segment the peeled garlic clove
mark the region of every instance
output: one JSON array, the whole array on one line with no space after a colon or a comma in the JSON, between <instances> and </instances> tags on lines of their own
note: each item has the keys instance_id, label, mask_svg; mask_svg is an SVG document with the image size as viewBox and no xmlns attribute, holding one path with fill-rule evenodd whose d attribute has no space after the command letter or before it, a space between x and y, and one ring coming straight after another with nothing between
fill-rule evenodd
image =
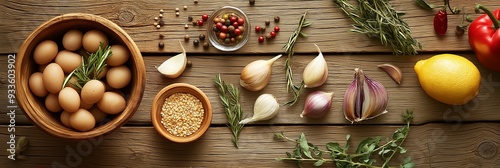
<instances>
[{"instance_id":1,"label":"peeled garlic clove","mask_svg":"<svg viewBox=\"0 0 500 168\"><path fill-rule=\"evenodd\" d=\"M395 81L399 84L401 84L402 78L402 74L401 69L391 64L381 64L376 66L382 69Z\"/></svg>"},{"instance_id":2,"label":"peeled garlic clove","mask_svg":"<svg viewBox=\"0 0 500 168\"><path fill-rule=\"evenodd\" d=\"M354 80L349 87L346 92L344 96L343 108L346 119L352 122L358 122L376 117L383 114L387 113L386 109L388 104L388 94L384 86L379 82L368 77L364 74L362 70L356 68Z\"/></svg>"},{"instance_id":3,"label":"peeled garlic clove","mask_svg":"<svg viewBox=\"0 0 500 168\"><path fill-rule=\"evenodd\" d=\"M258 91L262 89L267 85L270 80L271 74L271 67L275 61L281 57L282 55L280 54L271 59L267 60L257 60L250 63L244 67L241 73L240 81L240 85L245 88L251 91Z\"/></svg>"},{"instance_id":4,"label":"peeled garlic clove","mask_svg":"<svg viewBox=\"0 0 500 168\"><path fill-rule=\"evenodd\" d=\"M300 115L301 119L305 116L313 118L319 118L323 116L329 111L330 111L331 106L333 97L333 92L328 93L321 91L315 91L317 92L310 93L306 98L306 99L303 112Z\"/></svg>"},{"instance_id":5,"label":"peeled garlic clove","mask_svg":"<svg viewBox=\"0 0 500 168\"><path fill-rule=\"evenodd\" d=\"M328 71L327 64L319 47L315 44L314 44L316 47L319 53L317 57L312 60L306 67L303 72L303 77L304 83L306 88L312 88L317 87L322 85L326 82L328 75Z\"/></svg>"},{"instance_id":6,"label":"peeled garlic clove","mask_svg":"<svg viewBox=\"0 0 500 168\"><path fill-rule=\"evenodd\" d=\"M245 119L239 122L239 124L246 124L252 122L264 120L268 120L274 117L278 114L279 105L276 99L273 95L269 94L261 94L257 99L254 105L254 113L252 117L248 118Z\"/></svg>"},{"instance_id":7,"label":"peeled garlic clove","mask_svg":"<svg viewBox=\"0 0 500 168\"><path fill-rule=\"evenodd\" d=\"M179 42L183 51L183 53L181 53L168 59L161 64L157 69L160 73L169 78L177 78L183 72L185 68L187 63L187 59L186 52L181 42Z\"/></svg>"}]
</instances>

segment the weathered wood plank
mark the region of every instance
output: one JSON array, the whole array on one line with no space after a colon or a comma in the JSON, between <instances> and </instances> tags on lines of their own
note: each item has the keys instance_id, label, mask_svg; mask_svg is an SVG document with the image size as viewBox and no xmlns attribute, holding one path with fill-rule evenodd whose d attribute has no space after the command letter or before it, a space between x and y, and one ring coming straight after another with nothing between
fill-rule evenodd
<instances>
[{"instance_id":1,"label":"weathered wood plank","mask_svg":"<svg viewBox=\"0 0 500 168\"><path fill-rule=\"evenodd\" d=\"M73 142L64 141L48 136L32 126L26 126L16 127L16 136L27 136L30 140L30 145L25 154L27 160L9 161L5 152L0 153L0 163L7 167L50 167L54 165L60 166L77 167L233 167L294 167L294 163L278 161L274 158L287 156L284 154L293 150L294 144L273 140L273 132L284 131L290 138L296 138L301 132L305 133L309 141L323 148L325 143L335 141L345 144L345 134L351 134L351 147L356 148L359 141L367 137L379 136L386 137L391 135L400 126L381 126L371 125L367 126L290 126L246 127L240 137L240 148L236 149L231 144L229 131L224 127L211 127L201 140L187 144L177 144L169 141L158 135L152 127L123 127L114 132L92 140ZM411 127L410 135L404 145L408 150L407 154L400 155L393 160L395 164L400 163L406 156L411 156L417 167L497 167L500 160L498 156L500 141L500 123L474 123L472 124L461 124L455 128L453 124L429 124ZM0 126L2 140L9 140L6 126ZM6 143L0 143L0 149L8 148Z\"/></svg>"},{"instance_id":2,"label":"weathered wood plank","mask_svg":"<svg viewBox=\"0 0 500 168\"><path fill-rule=\"evenodd\" d=\"M436 121L440 121L456 123L466 121L500 121L500 116L497 109L500 109L500 83L500 74L491 72L483 69L472 54L462 54L478 66L482 74L483 81L479 96L468 104L464 106L451 106L440 103L432 99L421 89L413 68L416 61L427 58L433 55L423 55L407 57L400 57L389 55L332 55L328 54L326 58L329 68L329 78L324 86L305 90L297 104L291 107L285 106L280 109L280 114L272 120L258 123L263 125L276 124L348 124L343 115L341 107L345 91L353 79L354 68L358 67L364 70L367 75L385 85L389 93L389 113L372 120L362 122L362 124L390 124L401 123L400 114L407 109L413 109L416 114L414 123L421 124ZM147 76L147 82L143 99L138 110L128 124L150 125L150 111L152 100L159 90L170 84L178 82L185 82L195 85L205 92L209 98L214 109L213 124L226 124L226 119L218 97L218 93L211 80L217 73L221 73L223 78L226 82L238 85L240 72L245 65L257 59L269 59L274 55L262 56L212 56L208 57L204 55L192 56L188 53L188 57L193 63L192 67L187 69L178 79L167 79L157 72L154 66L158 65L171 56L145 56ZM251 116L255 99L262 93L270 93L276 96L281 104L288 101L292 95L286 92L285 76L283 67L285 59L281 58L273 65L271 81L264 90L257 92L251 92L241 88L241 99L245 116ZM332 109L324 119L316 120L305 119L298 117L303 108L304 99L307 93L316 90L331 91L335 92ZM375 66L383 63L391 63L401 68L403 72L403 83L398 85L383 71ZM302 77L302 72L306 64L313 59L315 55L295 55L293 62L296 84ZM0 66L0 93L7 93L7 66ZM16 118L17 124L30 124L18 108ZM7 107L9 104L6 96L0 96L0 107ZM1 117L0 124L8 124L8 118ZM0 62L6 62L7 57L0 55Z\"/></svg>"},{"instance_id":3,"label":"weathered wood plank","mask_svg":"<svg viewBox=\"0 0 500 168\"><path fill-rule=\"evenodd\" d=\"M209 14L213 11L225 5L237 6L247 13L253 26L258 25L263 25L266 19L273 20L274 15L278 15L282 18L278 25L282 28L275 40L261 44L257 43L257 38L260 34L253 32L247 45L235 53L278 53L283 51L282 47L286 42L291 33L296 27L301 14L308 10L308 19L313 22L312 26L303 30L310 36L306 39L300 39L297 44L295 52L315 52L316 50L311 43L315 43L323 47L323 52L391 52L389 48L383 47L377 39L370 39L363 35L349 32L352 22L334 4L331 0L289 1L285 0L269 1L259 1L254 6L250 6L247 1L235 1L231 0L215 1L202 1L196 5L189 1L174 0L168 1L122 1L118 0L100 1L83 0L66 2L62 3L56 0L38 1L31 0L27 1L5 0L0 6L0 39L0 53L15 53L23 41L37 26L50 19L61 14L79 12L96 14L107 18L121 26L135 41L142 52L177 52L181 51L177 41L182 40L183 36L187 34L193 37L205 32L205 27L190 27L187 31L183 27L187 23L187 16L192 15L196 18L205 13ZM437 9L433 11L426 11L418 7L413 1L407 1L391 1L397 10L405 13L404 18L411 27L414 37L422 43L424 51L466 51L470 49L467 39L467 33L462 36L455 36L455 26L460 24L462 15L449 15L449 27L446 36L438 37L434 33L432 21ZM462 0L452 2L453 6L463 8L465 13L474 13L473 7L475 3L481 3L493 9L500 7L500 2L484 0L470 1ZM154 18L160 9L166 10L164 15L167 25L159 30L153 27ZM209 50L205 50L201 47L194 48L190 43L187 48L188 52L207 53L214 53L219 52L213 47ZM162 50L158 49L157 45L159 41L158 35L160 32L166 35L164 40L166 48ZM176 18L174 8L188 5L188 11L180 11L181 15ZM435 4L442 4L440 0L428 1Z\"/></svg>"}]
</instances>

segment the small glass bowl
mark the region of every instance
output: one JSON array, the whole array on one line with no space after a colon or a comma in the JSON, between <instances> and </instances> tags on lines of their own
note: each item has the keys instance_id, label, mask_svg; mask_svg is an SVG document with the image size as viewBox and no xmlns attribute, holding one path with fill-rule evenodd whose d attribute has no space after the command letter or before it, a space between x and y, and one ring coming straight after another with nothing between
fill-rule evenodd
<instances>
[{"instance_id":1,"label":"small glass bowl","mask_svg":"<svg viewBox=\"0 0 500 168\"><path fill-rule=\"evenodd\" d=\"M207 33L210 43L216 48L222 51L234 51L239 49L244 46L247 42L249 38L251 31L251 26L249 20L247 16L243 11L238 8L231 6L225 6L212 13L208 21ZM224 40L219 37L220 30L216 31L215 32L214 27L216 27L215 18L222 18L224 14L234 15L238 18L243 18L244 20L243 27L241 35L242 36L240 40L236 40L236 36L234 37L236 42L225 43ZM229 34L231 33L226 33Z\"/></svg>"}]
</instances>

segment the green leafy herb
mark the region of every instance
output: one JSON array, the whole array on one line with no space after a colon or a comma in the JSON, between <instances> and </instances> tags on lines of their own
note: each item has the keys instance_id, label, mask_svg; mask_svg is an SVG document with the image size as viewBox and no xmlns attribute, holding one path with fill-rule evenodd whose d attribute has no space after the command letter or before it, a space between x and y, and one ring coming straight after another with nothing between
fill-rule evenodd
<instances>
[{"instance_id":1,"label":"green leafy herb","mask_svg":"<svg viewBox=\"0 0 500 168\"><path fill-rule=\"evenodd\" d=\"M310 26L312 23L306 20L305 18L307 14L307 12L305 12L301 17L299 21L298 27L295 30L290 37L287 43L283 48L288 55L288 56L285 62L286 76L287 86L287 90L288 92L292 91L294 95L293 99L285 103L285 105L292 105L297 101L301 91L304 86L304 82L302 81L300 85L298 86L293 83L293 73L291 65L291 60L294 54L294 46L298 37L300 36L307 37L307 35L301 32L302 28Z\"/></svg>"},{"instance_id":2,"label":"green leafy herb","mask_svg":"<svg viewBox=\"0 0 500 168\"><path fill-rule=\"evenodd\" d=\"M71 72L66 78L63 83L62 88L66 86L73 75L77 77L77 82L72 84L78 88L82 88L85 83L91 80L95 79L99 79L99 75L107 64L105 63L106 59L112 55L111 48L110 46L105 46L102 42L98 49L95 53L82 53L82 61L81 65Z\"/></svg>"},{"instance_id":3,"label":"green leafy herb","mask_svg":"<svg viewBox=\"0 0 500 168\"><path fill-rule=\"evenodd\" d=\"M389 0L358 0L358 6L355 6L348 2L350 0L333 0L336 5L339 6L342 11L354 21L353 27L350 31L368 35L368 37L375 37L380 39L381 43L385 46L389 45L393 48L393 53L397 55L413 55L417 54L417 49L421 49L421 44L411 36L411 31L407 23L400 17L402 13L397 12L389 2Z\"/></svg>"},{"instance_id":4,"label":"green leafy herb","mask_svg":"<svg viewBox=\"0 0 500 168\"><path fill-rule=\"evenodd\" d=\"M415 0L415 3L422 8L426 10L431 10L435 8L442 8L442 6L439 6L427 3L425 0Z\"/></svg>"},{"instance_id":5,"label":"green leafy herb","mask_svg":"<svg viewBox=\"0 0 500 168\"><path fill-rule=\"evenodd\" d=\"M327 162L333 162L338 167L355 167L378 168L388 168L390 161L396 153L404 154L408 151L402 145L408 136L410 129L410 123L413 118L413 113L409 109L402 116L406 124L394 132L391 138L386 138L385 143L380 145L382 138L378 137L370 137L365 139L360 142L354 154L347 153L349 148L350 135L346 135L346 144L342 146L342 145L336 142L330 142L326 144L326 150L319 149L316 145L308 142L303 132L297 140L289 138L281 132L275 134L275 139L280 140L285 140L296 143L295 149L291 152L286 152L287 157L283 158L276 158L276 160L291 161L296 161L300 167L302 162L312 162L314 166L320 166ZM416 165L412 162L410 157L407 157L399 167L406 168L412 168ZM372 156L375 155L379 155L384 163L380 166L375 166L376 160Z\"/></svg>"},{"instance_id":6,"label":"green leafy herb","mask_svg":"<svg viewBox=\"0 0 500 168\"><path fill-rule=\"evenodd\" d=\"M23 136L22 136L18 138L15 145L15 158L17 159L21 159L21 160L25 158L25 156L23 155L21 155L21 153L27 150L29 146L29 139L27 137ZM10 151L8 148L7 151L10 155Z\"/></svg>"},{"instance_id":7,"label":"green leafy herb","mask_svg":"<svg viewBox=\"0 0 500 168\"><path fill-rule=\"evenodd\" d=\"M224 108L226 116L228 121L227 126L231 130L233 138L232 141L235 147L239 149L238 142L238 138L240 133L244 126L244 124L239 124L239 121L241 121L243 112L239 100L239 89L232 84L227 85L221 78L220 74L217 74L214 79L214 84L218 89L220 94L219 96L221 103Z\"/></svg>"}]
</instances>

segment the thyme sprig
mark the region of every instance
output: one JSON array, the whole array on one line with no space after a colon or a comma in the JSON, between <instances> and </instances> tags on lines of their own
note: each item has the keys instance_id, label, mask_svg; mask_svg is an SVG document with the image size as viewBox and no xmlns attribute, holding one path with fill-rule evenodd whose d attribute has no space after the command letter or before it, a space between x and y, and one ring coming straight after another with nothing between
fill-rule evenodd
<instances>
[{"instance_id":1,"label":"thyme sprig","mask_svg":"<svg viewBox=\"0 0 500 168\"><path fill-rule=\"evenodd\" d=\"M231 140L236 148L239 148L238 141L239 135L243 128L245 124L238 124L241 120L243 112L239 100L239 89L232 84L227 85L221 78L220 74L217 74L214 79L214 84L218 89L220 94L219 96L221 103L224 108L226 116L228 121L227 126L231 130L233 139Z\"/></svg>"},{"instance_id":2,"label":"thyme sprig","mask_svg":"<svg viewBox=\"0 0 500 168\"><path fill-rule=\"evenodd\" d=\"M276 160L289 161L295 161L300 167L302 162L313 162L313 166L320 166L327 162L333 162L338 167L350 167L381 168L388 168L390 161L396 153L405 153L408 151L402 145L408 136L410 129L410 123L413 118L413 113L409 109L402 116L406 124L394 132L391 139L387 138L384 144L380 145L382 138L378 137L370 137L365 139L360 142L354 154L347 153L350 146L349 142L350 140L350 134L346 135L346 144L343 146L336 142L330 142L326 144L327 151L319 148L319 147L307 141L307 140L303 132L297 140L286 137L282 132L275 134L275 139L280 140L284 140L296 143L295 149L291 152L286 152L287 157L283 158L276 158ZM407 157L399 167L404 168L413 168L415 166L410 157ZM376 159L372 158L373 154L378 154L384 162L381 166L375 166ZM326 154L328 157L324 157Z\"/></svg>"},{"instance_id":3,"label":"thyme sprig","mask_svg":"<svg viewBox=\"0 0 500 168\"><path fill-rule=\"evenodd\" d=\"M292 91L294 95L293 99L285 103L285 105L292 105L297 101L299 96L300 96L300 93L304 86L304 82L302 81L301 80L301 84L297 86L293 82L293 73L291 65L291 60L294 54L294 46L298 37L300 36L305 37L307 37L307 35L301 32L302 28L310 26L313 23L308 21L305 18L307 14L307 12L305 12L301 17L299 21L298 27L295 30L291 35L287 43L283 48L284 48L285 52L288 56L285 62L286 76L287 86L287 90L288 92Z\"/></svg>"},{"instance_id":4,"label":"thyme sprig","mask_svg":"<svg viewBox=\"0 0 500 168\"><path fill-rule=\"evenodd\" d=\"M348 16L354 21L353 27L350 31L368 35L369 38L375 37L380 39L382 45L386 46L390 45L395 55L417 55L417 49L422 49L420 42L413 38L411 34L411 31L407 23L400 17L404 13L397 12L389 2L389 0L358 0L358 6L355 6L348 2L350 0L333 0L334 3Z\"/></svg>"},{"instance_id":5,"label":"thyme sprig","mask_svg":"<svg viewBox=\"0 0 500 168\"><path fill-rule=\"evenodd\" d=\"M111 46L105 46L102 42L98 49L95 53L87 53L85 52L81 53L82 57L82 61L81 65L71 72L65 79L63 83L62 88L66 86L73 75L77 77L77 82L72 84L76 87L80 89L82 88L84 84L91 80L95 79L99 79L99 75L107 64L105 63L106 59L112 55Z\"/></svg>"}]
</instances>

